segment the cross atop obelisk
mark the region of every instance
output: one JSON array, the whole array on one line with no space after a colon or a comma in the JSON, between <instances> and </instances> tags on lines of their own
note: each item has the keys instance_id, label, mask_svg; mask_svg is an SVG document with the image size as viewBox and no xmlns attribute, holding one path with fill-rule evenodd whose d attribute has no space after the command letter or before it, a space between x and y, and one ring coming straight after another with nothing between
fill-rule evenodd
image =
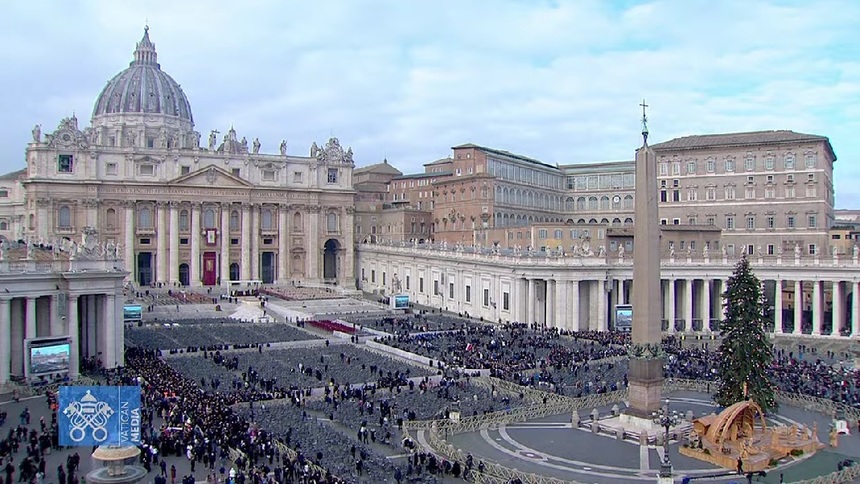
<instances>
[{"instance_id":1,"label":"cross atop obelisk","mask_svg":"<svg viewBox=\"0 0 860 484\"><path fill-rule=\"evenodd\" d=\"M649 133L647 123L646 108L650 106L645 103L645 98L640 105L642 108L642 129L643 141L646 146L647 144L647 138Z\"/></svg>"}]
</instances>

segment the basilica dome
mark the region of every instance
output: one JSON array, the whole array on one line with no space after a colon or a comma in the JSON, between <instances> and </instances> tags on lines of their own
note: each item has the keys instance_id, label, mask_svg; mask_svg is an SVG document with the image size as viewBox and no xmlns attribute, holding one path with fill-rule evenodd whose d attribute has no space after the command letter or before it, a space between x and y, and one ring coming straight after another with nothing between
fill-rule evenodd
<instances>
[{"instance_id":1,"label":"basilica dome","mask_svg":"<svg viewBox=\"0 0 860 484\"><path fill-rule=\"evenodd\" d=\"M178 83L161 69L157 61L155 46L150 40L146 26L142 40L137 43L134 53L134 59L127 68L110 80L99 96L94 107L93 118L107 115L124 114L157 114L175 117L193 124L193 119L189 101Z\"/></svg>"}]
</instances>

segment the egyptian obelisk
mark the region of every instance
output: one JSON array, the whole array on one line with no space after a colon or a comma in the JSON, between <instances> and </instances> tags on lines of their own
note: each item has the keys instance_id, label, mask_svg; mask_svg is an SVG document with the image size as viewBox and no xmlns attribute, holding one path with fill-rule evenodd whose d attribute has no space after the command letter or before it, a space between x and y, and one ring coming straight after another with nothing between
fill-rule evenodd
<instances>
[{"instance_id":1,"label":"egyptian obelisk","mask_svg":"<svg viewBox=\"0 0 860 484\"><path fill-rule=\"evenodd\" d=\"M635 199L633 277L632 300L633 304L632 343L629 358L629 407L626 412L629 416L650 419L652 414L660 409L664 358L661 348L661 307L662 301L660 267L660 229L658 211L657 168L656 155L648 145L647 119L645 110L647 106L643 100L642 130L643 144L637 151L635 161Z\"/></svg>"}]
</instances>

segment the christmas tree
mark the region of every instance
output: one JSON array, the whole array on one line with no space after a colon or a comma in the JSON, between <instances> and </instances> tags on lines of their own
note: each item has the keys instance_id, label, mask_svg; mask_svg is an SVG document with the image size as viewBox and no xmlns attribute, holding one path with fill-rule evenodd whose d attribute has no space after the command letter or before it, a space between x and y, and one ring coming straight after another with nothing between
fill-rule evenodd
<instances>
[{"instance_id":1,"label":"christmas tree","mask_svg":"<svg viewBox=\"0 0 860 484\"><path fill-rule=\"evenodd\" d=\"M743 400L753 400L766 412L774 410L778 407L774 396L774 386L767 375L773 359L772 346L764 331L764 312L765 308L761 283L751 270L747 258L743 257L737 265L733 274L728 281L727 288L723 295L726 311L724 320L720 324L722 341L719 350L718 376L721 382L714 399L718 405L726 407Z\"/></svg>"}]
</instances>

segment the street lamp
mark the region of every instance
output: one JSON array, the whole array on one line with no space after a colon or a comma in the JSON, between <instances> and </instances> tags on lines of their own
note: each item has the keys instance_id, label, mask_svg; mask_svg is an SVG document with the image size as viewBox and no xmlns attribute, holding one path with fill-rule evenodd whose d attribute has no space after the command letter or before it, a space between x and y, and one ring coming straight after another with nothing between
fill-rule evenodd
<instances>
[{"instance_id":1,"label":"street lamp","mask_svg":"<svg viewBox=\"0 0 860 484\"><path fill-rule=\"evenodd\" d=\"M663 443L664 457L661 463L659 476L662 478L667 477L672 477L672 466L669 455L669 432L672 427L676 426L680 423L681 418L676 411L669 412L668 403L668 398L663 405L660 413L656 412L652 412L652 421L664 429Z\"/></svg>"}]
</instances>

